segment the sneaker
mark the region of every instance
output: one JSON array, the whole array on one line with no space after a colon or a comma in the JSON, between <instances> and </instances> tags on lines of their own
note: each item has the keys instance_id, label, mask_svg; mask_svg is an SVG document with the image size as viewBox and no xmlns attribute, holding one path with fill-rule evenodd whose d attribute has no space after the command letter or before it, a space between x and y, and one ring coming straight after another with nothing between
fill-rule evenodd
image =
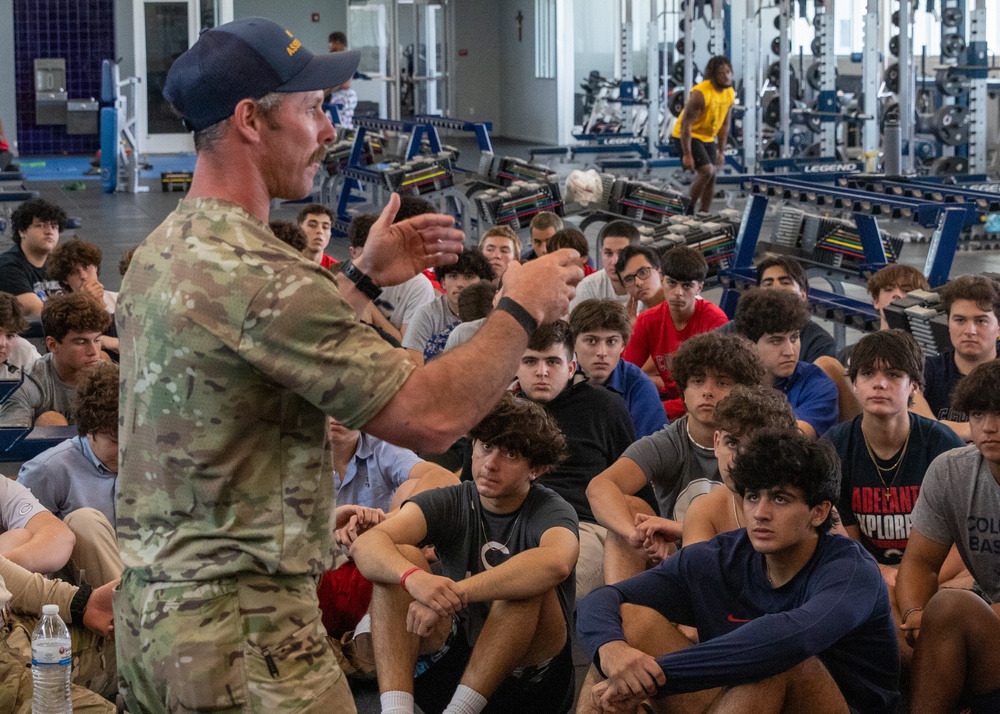
<instances>
[{"instance_id":1,"label":"sneaker","mask_svg":"<svg viewBox=\"0 0 1000 714\"><path fill-rule=\"evenodd\" d=\"M353 630L342 636L339 640L328 638L338 663L349 679L358 681L373 682L377 679L372 637L370 632L361 633L355 638Z\"/></svg>"}]
</instances>

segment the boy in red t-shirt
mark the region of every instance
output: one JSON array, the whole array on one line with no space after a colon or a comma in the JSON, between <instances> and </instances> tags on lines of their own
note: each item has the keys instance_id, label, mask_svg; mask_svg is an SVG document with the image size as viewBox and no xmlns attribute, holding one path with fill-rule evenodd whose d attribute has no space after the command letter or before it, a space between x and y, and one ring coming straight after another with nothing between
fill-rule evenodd
<instances>
[{"instance_id":1,"label":"boy in red t-shirt","mask_svg":"<svg viewBox=\"0 0 1000 714\"><path fill-rule=\"evenodd\" d=\"M729 320L722 309L700 297L708 267L701 251L685 246L677 246L667 251L662 259L663 286L667 301L638 315L633 334L622 356L626 360L643 368L646 373L653 377L665 401L668 415L672 420L683 414L684 409L677 386L670 372L671 358L682 342L696 335L713 330Z\"/></svg>"}]
</instances>

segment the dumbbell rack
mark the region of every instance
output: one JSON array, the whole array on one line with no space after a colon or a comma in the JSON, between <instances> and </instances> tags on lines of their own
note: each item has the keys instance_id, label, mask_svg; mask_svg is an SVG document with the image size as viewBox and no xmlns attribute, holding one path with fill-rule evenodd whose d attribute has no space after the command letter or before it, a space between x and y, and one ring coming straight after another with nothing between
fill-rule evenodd
<instances>
[{"instance_id":1,"label":"dumbbell rack","mask_svg":"<svg viewBox=\"0 0 1000 714\"><path fill-rule=\"evenodd\" d=\"M770 196L793 200L806 196L816 203L820 198L832 200L831 207L854 211L854 219L866 261L859 266L857 278L860 282L888 264L876 215L915 219L922 224L932 216L935 227L923 272L932 285L940 285L946 282L968 211L960 206L934 204L928 201L885 196L880 203L871 202L872 195L859 191L836 189L800 182L782 189L781 182L753 177L748 188L754 189L746 204L736 241L731 268L720 272L723 291L719 305L731 318L735 313L739 294L748 286L757 284L757 274L753 264ZM809 304L813 314L835 323L837 344L844 346L843 328L848 327L868 331L878 330L879 316L871 304L831 291L809 288ZM862 201L858 194L868 195L868 202Z\"/></svg>"}]
</instances>

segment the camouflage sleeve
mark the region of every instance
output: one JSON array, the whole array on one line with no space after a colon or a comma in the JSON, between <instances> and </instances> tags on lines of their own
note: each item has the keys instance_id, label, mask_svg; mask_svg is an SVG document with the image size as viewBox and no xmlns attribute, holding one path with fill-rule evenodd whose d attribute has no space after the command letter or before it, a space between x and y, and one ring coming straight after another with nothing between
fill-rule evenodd
<instances>
[{"instance_id":1,"label":"camouflage sleeve","mask_svg":"<svg viewBox=\"0 0 1000 714\"><path fill-rule=\"evenodd\" d=\"M71 624L70 606L78 588L60 580L50 580L39 574L31 572L0 556L0 582L11 594L9 605L14 611L29 615L39 616L44 604L57 604L60 609L60 616L66 623Z\"/></svg>"},{"instance_id":2,"label":"camouflage sleeve","mask_svg":"<svg viewBox=\"0 0 1000 714\"><path fill-rule=\"evenodd\" d=\"M263 373L351 428L361 428L385 406L406 380L415 366L402 350L394 349L372 329L357 322L352 309L343 299L331 278L317 267L302 263L279 273L272 282L255 296L247 311L239 346L241 356Z\"/></svg>"}]
</instances>

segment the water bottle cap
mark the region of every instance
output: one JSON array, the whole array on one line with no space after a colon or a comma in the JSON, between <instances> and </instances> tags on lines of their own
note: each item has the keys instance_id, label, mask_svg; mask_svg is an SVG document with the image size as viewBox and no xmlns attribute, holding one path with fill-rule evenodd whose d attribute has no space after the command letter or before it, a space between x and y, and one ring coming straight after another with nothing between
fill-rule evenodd
<instances>
[{"instance_id":1,"label":"water bottle cap","mask_svg":"<svg viewBox=\"0 0 1000 714\"><path fill-rule=\"evenodd\" d=\"M59 615L59 606L56 604L47 604L43 606L42 611L43 615Z\"/></svg>"}]
</instances>

